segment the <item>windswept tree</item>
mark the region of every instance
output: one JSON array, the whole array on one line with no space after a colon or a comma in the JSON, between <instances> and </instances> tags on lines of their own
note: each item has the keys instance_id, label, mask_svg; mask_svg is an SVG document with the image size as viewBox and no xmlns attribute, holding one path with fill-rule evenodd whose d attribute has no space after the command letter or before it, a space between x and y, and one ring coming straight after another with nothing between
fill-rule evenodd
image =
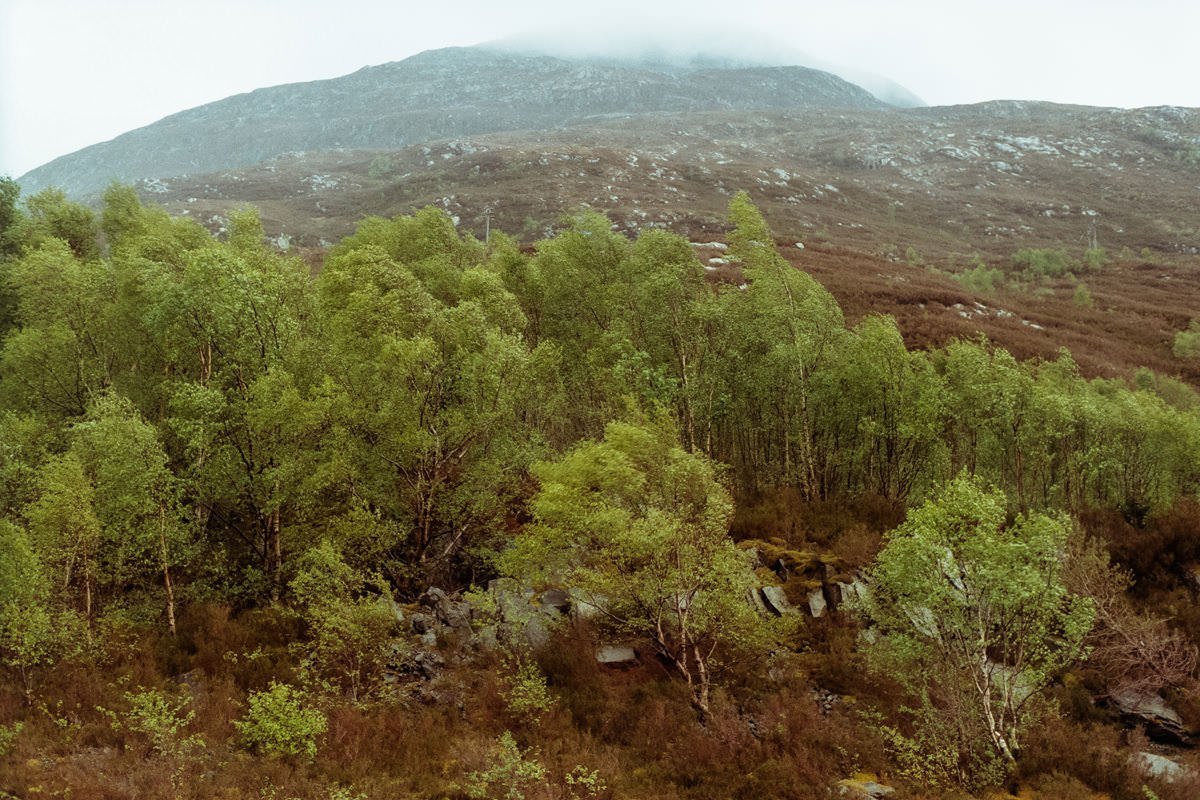
<instances>
[{"instance_id":1,"label":"windswept tree","mask_svg":"<svg viewBox=\"0 0 1200 800\"><path fill-rule=\"evenodd\" d=\"M614 422L606 426L604 440L581 443L558 461L537 464L533 471L541 486L532 501L534 520L500 558L503 571L526 582L560 581L574 590L581 602L594 608L601 623L621 633L649 641L687 683L691 700L702 721L709 716L711 689L724 667L747 655L763 658L774 642L775 629L748 601L756 580L746 556L727 535L733 505L712 461L681 448L673 426Z\"/></svg>"},{"instance_id":2,"label":"windswept tree","mask_svg":"<svg viewBox=\"0 0 1200 800\"><path fill-rule=\"evenodd\" d=\"M773 238L762 216L745 192L739 192L730 203L730 256L739 263L747 279L745 289L725 292L725 311L735 329L736 345L726 382L739 417L746 421L730 422L734 439L735 462L747 484L758 480L760 472L775 478L778 483L795 486L805 498L816 499L821 495L816 447L814 380L832 357L845 332L841 309L828 291L809 275L793 267L776 251Z\"/></svg>"}]
</instances>

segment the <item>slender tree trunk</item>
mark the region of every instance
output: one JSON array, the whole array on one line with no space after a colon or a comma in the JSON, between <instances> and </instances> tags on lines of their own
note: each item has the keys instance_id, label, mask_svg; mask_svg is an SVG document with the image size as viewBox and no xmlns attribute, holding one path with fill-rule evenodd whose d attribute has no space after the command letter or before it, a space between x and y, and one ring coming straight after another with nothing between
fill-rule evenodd
<instances>
[{"instance_id":1,"label":"slender tree trunk","mask_svg":"<svg viewBox=\"0 0 1200 800\"><path fill-rule=\"evenodd\" d=\"M85 603L85 617L87 638L90 645L92 639L91 631L92 609L92 578L90 569L84 568Z\"/></svg>"},{"instance_id":2,"label":"slender tree trunk","mask_svg":"<svg viewBox=\"0 0 1200 800\"><path fill-rule=\"evenodd\" d=\"M280 601L282 586L282 556L281 533L281 512L278 506L273 511L270 518L270 534L272 538L273 562L273 577L272 600L276 604Z\"/></svg>"},{"instance_id":3,"label":"slender tree trunk","mask_svg":"<svg viewBox=\"0 0 1200 800\"><path fill-rule=\"evenodd\" d=\"M172 635L177 634L175 612L175 604L169 566L169 557L166 533L165 505L160 501L160 550L164 579L164 584L166 595L166 606L168 625Z\"/></svg>"},{"instance_id":4,"label":"slender tree trunk","mask_svg":"<svg viewBox=\"0 0 1200 800\"><path fill-rule=\"evenodd\" d=\"M991 681L987 674L986 655L981 655L981 661L985 662L981 669L981 676L976 682L976 687L979 692L986 723L991 740L998 753L1011 765L1016 761L1013 749L1005 734L1002 720L997 719L993 705Z\"/></svg>"},{"instance_id":5,"label":"slender tree trunk","mask_svg":"<svg viewBox=\"0 0 1200 800\"><path fill-rule=\"evenodd\" d=\"M710 686L710 679L705 658L701 652L698 644L693 643L692 648L693 657L696 664L697 678L693 690L694 704L697 710L701 724L706 725L711 716L711 711L709 702Z\"/></svg>"},{"instance_id":6,"label":"slender tree trunk","mask_svg":"<svg viewBox=\"0 0 1200 800\"><path fill-rule=\"evenodd\" d=\"M705 423L705 452L709 458L714 458L713 441L713 416L714 412L713 408L715 400L715 388L710 387L708 394L708 404Z\"/></svg>"},{"instance_id":7,"label":"slender tree trunk","mask_svg":"<svg viewBox=\"0 0 1200 800\"><path fill-rule=\"evenodd\" d=\"M686 443L688 452L695 452L696 446L696 433L695 418L692 403L688 372L687 358L685 353L680 352L679 356L681 380L683 391L684 415Z\"/></svg>"}]
</instances>

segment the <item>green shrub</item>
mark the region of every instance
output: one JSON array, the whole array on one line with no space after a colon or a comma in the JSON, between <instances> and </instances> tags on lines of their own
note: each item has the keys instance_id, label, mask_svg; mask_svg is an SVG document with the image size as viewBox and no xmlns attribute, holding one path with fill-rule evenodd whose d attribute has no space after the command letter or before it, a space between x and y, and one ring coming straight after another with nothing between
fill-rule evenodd
<instances>
[{"instance_id":1,"label":"green shrub","mask_svg":"<svg viewBox=\"0 0 1200 800\"><path fill-rule=\"evenodd\" d=\"M1188 329L1176 333L1173 344L1173 353L1177 358L1192 359L1200 357L1200 318L1191 321Z\"/></svg>"},{"instance_id":2,"label":"green shrub","mask_svg":"<svg viewBox=\"0 0 1200 800\"><path fill-rule=\"evenodd\" d=\"M545 676L536 664L531 661L519 661L515 659L507 665L506 686L501 693L510 712L523 720L534 723L539 722L542 716L550 710L556 698L547 685Z\"/></svg>"},{"instance_id":3,"label":"green shrub","mask_svg":"<svg viewBox=\"0 0 1200 800\"><path fill-rule=\"evenodd\" d=\"M977 294L989 294L995 292L998 287L1004 285L1004 273L999 269L987 267L984 263L961 273L954 277L965 288Z\"/></svg>"},{"instance_id":4,"label":"green shrub","mask_svg":"<svg viewBox=\"0 0 1200 800\"><path fill-rule=\"evenodd\" d=\"M1086 250L1084 256L1084 262L1089 269L1094 270L1102 268L1107 261L1107 253L1105 249L1101 247L1093 247Z\"/></svg>"},{"instance_id":5,"label":"green shrub","mask_svg":"<svg viewBox=\"0 0 1200 800\"><path fill-rule=\"evenodd\" d=\"M267 690L250 694L249 709L244 718L234 722L243 745L265 756L293 757L302 756L313 758L316 753L316 739L327 730L327 719L320 710L305 707L303 703L304 695L289 685L272 682Z\"/></svg>"},{"instance_id":6,"label":"green shrub","mask_svg":"<svg viewBox=\"0 0 1200 800\"><path fill-rule=\"evenodd\" d=\"M373 576L370 582L347 564L336 546L325 541L305 553L302 559L302 569L290 585L309 633L309 639L294 646L301 652L306 678L312 679L329 690L339 690L355 701L367 698L380 687L387 647L397 619L392 598L381 578ZM375 593L368 591L369 583L375 584Z\"/></svg>"},{"instance_id":7,"label":"green shrub","mask_svg":"<svg viewBox=\"0 0 1200 800\"><path fill-rule=\"evenodd\" d=\"M1073 301L1075 305L1082 307L1090 308L1094 307L1094 301L1091 294L1086 285L1082 283L1077 284L1073 296Z\"/></svg>"},{"instance_id":8,"label":"green shrub","mask_svg":"<svg viewBox=\"0 0 1200 800\"><path fill-rule=\"evenodd\" d=\"M564 776L564 780L570 800L589 800L602 796L608 787L597 770L589 770L580 764Z\"/></svg>"},{"instance_id":9,"label":"green shrub","mask_svg":"<svg viewBox=\"0 0 1200 800\"><path fill-rule=\"evenodd\" d=\"M16 739L24 727L24 723L18 721L6 726L0 726L0 758L7 756L11 751L14 745Z\"/></svg>"},{"instance_id":10,"label":"green shrub","mask_svg":"<svg viewBox=\"0 0 1200 800\"><path fill-rule=\"evenodd\" d=\"M524 800L526 791L543 783L546 776L546 769L536 759L536 752L521 751L511 732L505 731L491 751L491 762L485 770L473 772L468 776L467 795L474 800Z\"/></svg>"},{"instance_id":11,"label":"green shrub","mask_svg":"<svg viewBox=\"0 0 1200 800\"><path fill-rule=\"evenodd\" d=\"M1048 248L1024 248L1016 252L1012 259L1013 265L1023 271L1031 278L1054 278L1061 277L1076 270L1079 264L1062 249Z\"/></svg>"},{"instance_id":12,"label":"green shrub","mask_svg":"<svg viewBox=\"0 0 1200 800\"><path fill-rule=\"evenodd\" d=\"M203 739L197 735L186 736L182 732L196 716L193 710L183 711L191 703L188 697L176 698L154 689L144 689L124 696L131 706L122 725L125 729L144 736L158 755L174 757L182 757L204 746Z\"/></svg>"}]
</instances>

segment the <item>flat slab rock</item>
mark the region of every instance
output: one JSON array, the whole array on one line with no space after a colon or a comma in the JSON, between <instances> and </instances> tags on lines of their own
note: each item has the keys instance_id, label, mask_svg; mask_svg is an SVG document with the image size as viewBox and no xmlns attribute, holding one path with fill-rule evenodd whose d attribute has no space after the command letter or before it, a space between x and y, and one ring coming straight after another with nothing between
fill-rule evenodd
<instances>
[{"instance_id":1,"label":"flat slab rock","mask_svg":"<svg viewBox=\"0 0 1200 800\"><path fill-rule=\"evenodd\" d=\"M1191 733L1176 710L1170 707L1159 694L1125 692L1114 694L1111 699L1113 706L1124 717L1144 724L1151 739L1181 743L1188 743Z\"/></svg>"},{"instance_id":2,"label":"flat slab rock","mask_svg":"<svg viewBox=\"0 0 1200 800\"><path fill-rule=\"evenodd\" d=\"M636 652L633 647L616 645L604 645L596 649L596 659L600 664L612 666L623 666L635 664L638 660Z\"/></svg>"}]
</instances>

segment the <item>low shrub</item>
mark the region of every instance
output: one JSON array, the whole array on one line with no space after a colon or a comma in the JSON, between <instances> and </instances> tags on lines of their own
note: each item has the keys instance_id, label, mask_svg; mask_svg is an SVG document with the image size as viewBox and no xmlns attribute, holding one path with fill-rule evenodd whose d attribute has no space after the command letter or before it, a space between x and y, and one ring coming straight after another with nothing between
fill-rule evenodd
<instances>
[{"instance_id":1,"label":"low shrub","mask_svg":"<svg viewBox=\"0 0 1200 800\"><path fill-rule=\"evenodd\" d=\"M244 718L235 722L242 744L262 755L276 757L315 757L317 750L316 739L327 730L327 718L321 710L305 707L303 694L289 685L273 682L267 690L251 694L249 698L249 710Z\"/></svg>"}]
</instances>

